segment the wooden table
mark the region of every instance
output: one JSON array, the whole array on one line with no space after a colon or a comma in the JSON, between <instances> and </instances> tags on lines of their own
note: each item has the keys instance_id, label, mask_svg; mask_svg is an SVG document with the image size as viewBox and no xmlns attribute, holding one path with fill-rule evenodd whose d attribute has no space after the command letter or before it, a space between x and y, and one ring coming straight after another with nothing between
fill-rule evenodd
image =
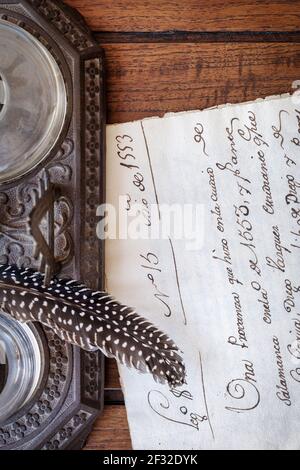
<instances>
[{"instance_id":1,"label":"wooden table","mask_svg":"<svg viewBox=\"0 0 300 470\"><path fill-rule=\"evenodd\" d=\"M168 111L178 111L204 108L228 102L239 102L291 91L293 82L300 79L300 0L294 0L126 0L66 0L69 4L77 8L97 35L99 41L105 50L107 62L107 98L109 123L122 122L154 115L162 115ZM89 449L130 449L131 445L125 409L122 399L116 366L113 361L107 361L106 386L106 404L104 414L99 418L86 446Z\"/></svg>"}]
</instances>

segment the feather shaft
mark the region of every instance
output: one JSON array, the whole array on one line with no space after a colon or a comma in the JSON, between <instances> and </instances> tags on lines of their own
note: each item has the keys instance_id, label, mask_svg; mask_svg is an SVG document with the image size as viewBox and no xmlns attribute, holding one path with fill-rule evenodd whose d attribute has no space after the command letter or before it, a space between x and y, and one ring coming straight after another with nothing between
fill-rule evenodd
<instances>
[{"instance_id":1,"label":"feather shaft","mask_svg":"<svg viewBox=\"0 0 300 470\"><path fill-rule=\"evenodd\" d=\"M49 286L44 286L44 276L29 269L20 269L15 266L0 265L0 306L3 312L22 322L37 321L53 329L59 337L88 351L100 350L109 357L113 357L126 366L135 368L142 372L150 371L157 382L167 382L172 386L181 385L185 379L185 368L178 347L167 335L138 314L132 309L118 302L106 292L94 291L80 283L69 279L52 279Z\"/></svg>"}]
</instances>

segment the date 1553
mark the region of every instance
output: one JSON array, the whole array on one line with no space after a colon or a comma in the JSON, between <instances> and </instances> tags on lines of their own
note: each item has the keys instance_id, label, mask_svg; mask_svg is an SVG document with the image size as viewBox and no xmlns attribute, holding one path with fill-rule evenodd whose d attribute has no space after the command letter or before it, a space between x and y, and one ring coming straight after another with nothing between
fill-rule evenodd
<instances>
[{"instance_id":1,"label":"date 1553","mask_svg":"<svg viewBox=\"0 0 300 470\"><path fill-rule=\"evenodd\" d=\"M125 168L129 170L134 171L133 179L133 183L135 187L139 189L143 193L145 190L144 177L140 171L140 167L136 162L136 157L134 154L134 139L129 135L125 134L123 135L117 135L116 137L117 155L120 160L120 165Z\"/></svg>"}]
</instances>

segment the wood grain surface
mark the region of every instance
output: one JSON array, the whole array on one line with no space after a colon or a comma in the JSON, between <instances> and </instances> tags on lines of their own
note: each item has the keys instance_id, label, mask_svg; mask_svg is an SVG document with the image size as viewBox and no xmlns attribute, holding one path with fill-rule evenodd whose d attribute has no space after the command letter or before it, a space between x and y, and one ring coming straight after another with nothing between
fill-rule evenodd
<instances>
[{"instance_id":1,"label":"wood grain surface","mask_svg":"<svg viewBox=\"0 0 300 470\"><path fill-rule=\"evenodd\" d=\"M95 30L114 32L134 31L138 32L153 31L238 31L295 31L299 30L300 4L299 0L182 0L89 0L70 0L66 2L77 8L86 19L90 27Z\"/></svg>"},{"instance_id":2,"label":"wood grain surface","mask_svg":"<svg viewBox=\"0 0 300 470\"><path fill-rule=\"evenodd\" d=\"M126 410L124 405L107 405L105 408L103 413L97 421L85 447L86 450L127 450L131 448L131 442L128 428L128 424L126 414Z\"/></svg>"},{"instance_id":3,"label":"wood grain surface","mask_svg":"<svg viewBox=\"0 0 300 470\"><path fill-rule=\"evenodd\" d=\"M106 50L108 123L124 122L154 115L162 115L166 112L205 108L228 102L237 102L255 99L264 96L291 91L292 82L300 77L300 44L265 43L251 44L246 43L182 44L162 44L103 44Z\"/></svg>"},{"instance_id":4,"label":"wood grain surface","mask_svg":"<svg viewBox=\"0 0 300 470\"><path fill-rule=\"evenodd\" d=\"M293 82L300 79L300 0L238 0L234 1L210 0L151 0L66 0L69 5L77 7L95 33L106 54L107 82L107 107L109 123L124 122L154 115L162 116L166 112L205 108L229 102L234 103L291 91ZM104 413L98 420L86 444L87 449L110 450L131 448L126 412L121 393L117 367L114 361L108 360L106 370L106 404Z\"/></svg>"}]
</instances>

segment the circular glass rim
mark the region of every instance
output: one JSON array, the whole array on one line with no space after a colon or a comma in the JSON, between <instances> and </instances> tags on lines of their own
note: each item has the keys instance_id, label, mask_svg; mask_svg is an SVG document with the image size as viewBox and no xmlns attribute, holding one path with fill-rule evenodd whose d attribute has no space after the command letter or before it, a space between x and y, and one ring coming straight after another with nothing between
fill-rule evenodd
<instances>
[{"instance_id":1,"label":"circular glass rim","mask_svg":"<svg viewBox=\"0 0 300 470\"><path fill-rule=\"evenodd\" d=\"M4 116L7 108L7 104L9 100L9 89L8 89L6 81L3 75L0 73L0 116L0 120L3 119Z\"/></svg>"},{"instance_id":2,"label":"circular glass rim","mask_svg":"<svg viewBox=\"0 0 300 470\"><path fill-rule=\"evenodd\" d=\"M21 410L34 395L40 384L45 366L41 346L37 340L35 334L35 328L33 324L22 324L4 313L0 309L0 335L1 349L5 356L7 361L6 372L6 379L3 387L0 393L0 426L15 414Z\"/></svg>"},{"instance_id":3,"label":"circular glass rim","mask_svg":"<svg viewBox=\"0 0 300 470\"><path fill-rule=\"evenodd\" d=\"M67 88L62 71L57 62L49 50L36 38L29 32L21 27L0 17L0 32L2 27L14 31L18 33L38 51L41 61L48 67L48 72L51 71L52 78L55 84L57 100L54 113L48 126L49 131L44 133L41 140L36 144L33 145L33 148L27 163L20 165L20 169L14 168L5 170L2 174L0 171L0 186L16 180L30 173L46 159L59 140L65 124L67 113L68 104L67 93ZM0 123L3 118L9 105L9 99L10 95L9 84L4 72L0 70L0 74L3 82L3 92L5 99L4 107L0 115ZM52 134L49 139L49 132Z\"/></svg>"}]
</instances>

